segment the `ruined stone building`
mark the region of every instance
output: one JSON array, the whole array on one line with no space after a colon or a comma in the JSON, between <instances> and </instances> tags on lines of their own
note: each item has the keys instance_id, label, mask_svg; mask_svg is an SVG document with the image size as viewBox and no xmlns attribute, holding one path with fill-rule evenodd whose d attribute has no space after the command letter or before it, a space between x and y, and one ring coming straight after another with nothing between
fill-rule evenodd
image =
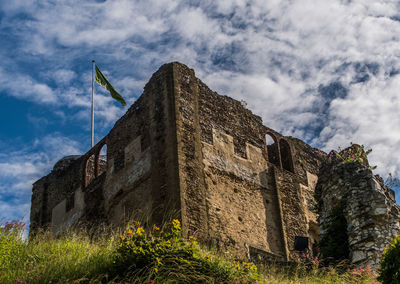
<instances>
[{"instance_id":1,"label":"ruined stone building","mask_svg":"<svg viewBox=\"0 0 400 284\"><path fill-rule=\"evenodd\" d=\"M180 63L171 63L162 66L151 78L145 87L142 95L116 123L109 133L84 155L66 157L56 164L51 173L34 183L33 188L31 214L31 233L40 228L49 228L54 232L59 232L77 222L121 224L130 216L148 216L150 222L159 223L167 212L174 212L182 222L183 231L186 235L195 233L201 239L207 240L222 248L228 248L241 257L258 257L285 261L297 259L298 253L294 247L295 240L302 240L311 251L319 239L318 207L314 194L320 168L325 154L296 138L285 137L264 125L261 119L232 98L215 93L196 77L193 70ZM390 208L397 208L393 197L377 192L377 196L382 197L378 203L390 211L392 224L396 218ZM324 176L324 183L318 187L332 189L329 178ZM323 196L327 208L331 199L325 192ZM357 214L349 202L348 214Z\"/></svg>"}]
</instances>

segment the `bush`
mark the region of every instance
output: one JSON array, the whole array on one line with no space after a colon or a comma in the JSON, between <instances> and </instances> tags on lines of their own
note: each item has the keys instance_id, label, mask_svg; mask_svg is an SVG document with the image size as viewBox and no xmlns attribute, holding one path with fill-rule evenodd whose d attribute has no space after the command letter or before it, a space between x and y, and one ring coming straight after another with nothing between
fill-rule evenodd
<instances>
[{"instance_id":1,"label":"bush","mask_svg":"<svg viewBox=\"0 0 400 284\"><path fill-rule=\"evenodd\" d=\"M257 268L254 264L247 262L239 262L222 258L215 254L207 253L200 249L195 237L190 236L188 240L181 237L181 228L179 220L175 219L167 225L165 230L160 230L157 226L153 226L152 231L146 232L144 227L138 221L135 226L127 231L125 235L120 236L120 243L115 255L113 263L114 268L111 274L116 277L115 281L127 281L131 283L199 283L257 283L258 276L257 272Z\"/></svg>"},{"instance_id":2,"label":"bush","mask_svg":"<svg viewBox=\"0 0 400 284\"><path fill-rule=\"evenodd\" d=\"M377 279L383 283L400 283L400 236L398 236L392 240L392 241L385 250L384 253L379 271L380 276Z\"/></svg>"}]
</instances>

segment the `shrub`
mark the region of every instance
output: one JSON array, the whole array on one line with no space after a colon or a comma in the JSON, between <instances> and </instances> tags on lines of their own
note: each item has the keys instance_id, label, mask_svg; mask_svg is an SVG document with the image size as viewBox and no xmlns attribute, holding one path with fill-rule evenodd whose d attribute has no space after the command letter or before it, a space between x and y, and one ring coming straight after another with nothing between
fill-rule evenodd
<instances>
[{"instance_id":1,"label":"shrub","mask_svg":"<svg viewBox=\"0 0 400 284\"><path fill-rule=\"evenodd\" d=\"M339 147L337 151L333 151L333 149L325 158L325 160L329 163L334 162L332 161L340 162L344 162L349 163L354 162L358 162L362 164L368 168L368 169L372 170L376 169L376 166L370 166L368 160L367 156L372 152L372 149L366 150L365 151L364 145L360 145L351 143L350 142L351 146L343 150Z\"/></svg>"},{"instance_id":2,"label":"shrub","mask_svg":"<svg viewBox=\"0 0 400 284\"><path fill-rule=\"evenodd\" d=\"M384 253L379 271L380 277L379 275L378 280L384 283L400 283L400 236L398 236L392 240L392 241L385 250Z\"/></svg>"},{"instance_id":3,"label":"shrub","mask_svg":"<svg viewBox=\"0 0 400 284\"><path fill-rule=\"evenodd\" d=\"M258 275L256 266L248 262L243 262L224 259L215 254L209 253L205 253L199 246L194 236L190 236L188 240L181 237L181 228L179 220L175 219L167 225L165 230L160 230L157 226L153 226L152 230L147 232L144 227L138 222L135 227L131 228L122 236L120 236L120 243L114 257L112 275L119 281L126 281L138 283L232 283L236 281L243 283L256 283Z\"/></svg>"}]
</instances>

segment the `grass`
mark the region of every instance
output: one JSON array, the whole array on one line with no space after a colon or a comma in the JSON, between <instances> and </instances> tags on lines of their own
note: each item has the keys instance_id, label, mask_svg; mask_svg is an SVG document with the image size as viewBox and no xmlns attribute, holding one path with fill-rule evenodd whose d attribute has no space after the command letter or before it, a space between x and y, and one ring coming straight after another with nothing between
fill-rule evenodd
<instances>
[{"instance_id":1,"label":"grass","mask_svg":"<svg viewBox=\"0 0 400 284\"><path fill-rule=\"evenodd\" d=\"M0 283L86 283L91 283L85 279L99 280L105 276L103 272L107 270L112 263L112 252L113 252L118 240L111 236L104 238L91 239L89 232L69 232L64 236L60 238L53 238L51 234L47 232L40 233L29 241L21 237L17 232L4 233L0 235L2 242L0 240Z\"/></svg>"},{"instance_id":2,"label":"grass","mask_svg":"<svg viewBox=\"0 0 400 284\"><path fill-rule=\"evenodd\" d=\"M155 226L151 228L145 228L138 223L128 226L124 232L97 232L81 230L67 232L64 236L55 238L48 232L39 233L28 241L21 237L22 226L19 222L9 223L0 228L0 283L188 283L349 283L376 283L375 276L368 270L347 271L339 267L332 267L320 268L317 260L310 262L306 260L296 265L286 266L271 263L257 265L247 262L239 261L227 252L221 253L216 250L202 247L197 242L195 238L191 236L188 240L181 237L180 224L178 220L174 220L166 225L161 229Z\"/></svg>"}]
</instances>

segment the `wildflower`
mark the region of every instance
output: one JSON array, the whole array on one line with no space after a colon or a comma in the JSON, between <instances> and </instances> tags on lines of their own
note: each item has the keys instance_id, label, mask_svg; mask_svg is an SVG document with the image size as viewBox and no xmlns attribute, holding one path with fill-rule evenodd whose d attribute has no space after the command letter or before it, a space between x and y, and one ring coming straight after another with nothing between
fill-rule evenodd
<instances>
[{"instance_id":1,"label":"wildflower","mask_svg":"<svg viewBox=\"0 0 400 284\"><path fill-rule=\"evenodd\" d=\"M135 224L137 227L141 226L141 223L138 221L136 221Z\"/></svg>"},{"instance_id":2,"label":"wildflower","mask_svg":"<svg viewBox=\"0 0 400 284\"><path fill-rule=\"evenodd\" d=\"M145 231L143 227L141 226L137 228L136 233L138 236L142 236Z\"/></svg>"},{"instance_id":3,"label":"wildflower","mask_svg":"<svg viewBox=\"0 0 400 284\"><path fill-rule=\"evenodd\" d=\"M250 266L250 270L254 272L257 272L257 266L253 264L253 265Z\"/></svg>"},{"instance_id":4,"label":"wildflower","mask_svg":"<svg viewBox=\"0 0 400 284\"><path fill-rule=\"evenodd\" d=\"M159 231L161 229L154 224L153 227L154 232L155 231Z\"/></svg>"},{"instance_id":5,"label":"wildflower","mask_svg":"<svg viewBox=\"0 0 400 284\"><path fill-rule=\"evenodd\" d=\"M128 235L132 236L133 234L133 232L130 228L127 233Z\"/></svg>"},{"instance_id":6,"label":"wildflower","mask_svg":"<svg viewBox=\"0 0 400 284\"><path fill-rule=\"evenodd\" d=\"M175 218L172 222L173 227L178 230L180 229L180 221L176 219Z\"/></svg>"}]
</instances>

